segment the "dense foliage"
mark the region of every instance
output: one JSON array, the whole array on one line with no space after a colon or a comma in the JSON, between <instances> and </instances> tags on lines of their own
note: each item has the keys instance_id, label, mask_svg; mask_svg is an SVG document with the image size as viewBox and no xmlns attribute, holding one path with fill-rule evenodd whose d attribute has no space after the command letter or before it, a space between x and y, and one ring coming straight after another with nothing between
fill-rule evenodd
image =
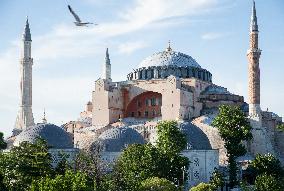
<instances>
[{"instance_id":1,"label":"dense foliage","mask_svg":"<svg viewBox=\"0 0 284 191\"><path fill-rule=\"evenodd\" d=\"M176 121L163 121L157 124L157 132L158 138L156 142L156 146L158 150L162 153L163 156L165 156L165 160L163 168L165 175L164 177L178 185L183 185L184 183L184 177L187 176L184 172L188 169L189 163L188 159L187 158L180 155L180 154L186 147L187 142L186 139L185 135L179 130L178 125Z\"/></svg>"},{"instance_id":2,"label":"dense foliage","mask_svg":"<svg viewBox=\"0 0 284 191\"><path fill-rule=\"evenodd\" d=\"M97 147L93 147L91 148L93 149L89 150L80 151L75 160L75 167L77 171L81 171L86 173L89 179L93 180L94 182L95 188L97 189L101 187L101 183L103 179L103 175L107 168L103 161L101 159L101 149L98 145Z\"/></svg>"},{"instance_id":3,"label":"dense foliage","mask_svg":"<svg viewBox=\"0 0 284 191\"><path fill-rule=\"evenodd\" d=\"M190 191L213 191L213 189L211 185L209 184L203 183L201 183L196 186L191 188Z\"/></svg>"},{"instance_id":4,"label":"dense foliage","mask_svg":"<svg viewBox=\"0 0 284 191\"><path fill-rule=\"evenodd\" d=\"M143 181L142 181L141 185L139 189L139 191L176 191L177 189L173 182L172 182L168 180L163 178L154 177L147 179Z\"/></svg>"},{"instance_id":5,"label":"dense foliage","mask_svg":"<svg viewBox=\"0 0 284 191\"><path fill-rule=\"evenodd\" d=\"M6 149L7 145L7 144L4 140L4 136L2 132L0 132L0 150L5 149Z\"/></svg>"},{"instance_id":6,"label":"dense foliage","mask_svg":"<svg viewBox=\"0 0 284 191\"><path fill-rule=\"evenodd\" d=\"M186 147L186 143L185 136L179 131L177 122L172 121L166 121L158 124L158 138L156 147L150 144L144 145L139 145L137 144L129 146L122 154L119 158L114 169L114 173L116 176L116 184L119 185L117 189L123 190L125 191L136 190L140 187L142 182L149 178L155 177L164 178L175 183L177 185L182 186L184 181L184 177L186 176L185 172L188 168L189 162L187 158L180 155L180 152Z\"/></svg>"},{"instance_id":7,"label":"dense foliage","mask_svg":"<svg viewBox=\"0 0 284 191\"><path fill-rule=\"evenodd\" d=\"M212 190L216 190L216 191L220 188L224 187L225 186L224 175L216 169L215 169L210 178L209 184L212 186Z\"/></svg>"},{"instance_id":8,"label":"dense foliage","mask_svg":"<svg viewBox=\"0 0 284 191\"><path fill-rule=\"evenodd\" d=\"M86 174L78 171L76 173L70 170L67 170L64 175L58 175L54 178L47 177L39 179L40 180L34 180L32 183L30 191L61 191L65 190L72 191L90 191L94 190L91 185L93 184L88 183Z\"/></svg>"},{"instance_id":9,"label":"dense foliage","mask_svg":"<svg viewBox=\"0 0 284 191\"><path fill-rule=\"evenodd\" d=\"M48 152L48 148L46 143L44 140L38 139L35 144L33 144L26 142L22 142L18 147L14 147L7 153L3 154L0 160L0 168L2 169L2 173L4 177L3 181L6 186L9 190L18 190L16 191L26 190L30 186L32 181L52 174L51 161L51 157Z\"/></svg>"},{"instance_id":10,"label":"dense foliage","mask_svg":"<svg viewBox=\"0 0 284 191\"><path fill-rule=\"evenodd\" d=\"M242 142L243 141L249 141L252 137L250 124L244 113L243 113L239 107L223 105L219 109L219 113L217 117L213 121L212 125L218 128L220 136L221 136L225 143L225 147L227 150L229 173L229 179L231 188L237 184L237 169L236 158L245 154L246 153L246 149Z\"/></svg>"},{"instance_id":11,"label":"dense foliage","mask_svg":"<svg viewBox=\"0 0 284 191\"><path fill-rule=\"evenodd\" d=\"M2 132L0 132L0 162L2 157L3 159L3 154L1 152L2 149L6 149L7 145L7 144L4 140L4 136ZM4 180L3 170L4 171L0 166L0 190L5 190L6 188L3 182Z\"/></svg>"},{"instance_id":12,"label":"dense foliage","mask_svg":"<svg viewBox=\"0 0 284 191\"><path fill-rule=\"evenodd\" d=\"M283 123L278 125L277 124L277 129L282 130L280 131L284 131L284 124Z\"/></svg>"},{"instance_id":13,"label":"dense foliage","mask_svg":"<svg viewBox=\"0 0 284 191\"><path fill-rule=\"evenodd\" d=\"M156 143L157 146L161 152L170 156L173 156L185 149L187 141L186 143L186 140L185 135L178 129L178 125L176 121L164 121L159 123L158 123L157 127L158 139Z\"/></svg>"},{"instance_id":14,"label":"dense foliage","mask_svg":"<svg viewBox=\"0 0 284 191\"><path fill-rule=\"evenodd\" d=\"M153 146L149 144L145 145L133 144L128 147L122 154L119 158L115 167L115 171L121 176L118 178L119 184L122 185L121 189L126 191L129 190L138 190L141 182L151 177L159 176L160 177L162 176L163 162L162 158L158 150Z\"/></svg>"},{"instance_id":15,"label":"dense foliage","mask_svg":"<svg viewBox=\"0 0 284 191\"><path fill-rule=\"evenodd\" d=\"M265 173L258 176L257 177L255 183L255 190L258 191L267 191L271 190L272 191L282 191L284 190L284 186L283 182L282 182L277 178L272 175L269 175Z\"/></svg>"},{"instance_id":16,"label":"dense foliage","mask_svg":"<svg viewBox=\"0 0 284 191\"><path fill-rule=\"evenodd\" d=\"M283 169L282 169L280 161L275 157L271 154L266 154L264 155L258 154L254 160L253 160L251 165L254 170L256 175L260 175L264 174L271 175L277 178L282 178L284 175Z\"/></svg>"}]
</instances>

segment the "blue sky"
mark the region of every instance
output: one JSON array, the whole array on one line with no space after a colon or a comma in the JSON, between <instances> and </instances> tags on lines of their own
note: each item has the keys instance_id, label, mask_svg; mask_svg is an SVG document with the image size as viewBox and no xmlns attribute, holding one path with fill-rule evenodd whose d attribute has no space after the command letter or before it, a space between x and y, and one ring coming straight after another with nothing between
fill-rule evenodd
<instances>
[{"instance_id":1,"label":"blue sky","mask_svg":"<svg viewBox=\"0 0 284 191\"><path fill-rule=\"evenodd\" d=\"M106 47L109 47L110 56L112 65L112 77L114 81L125 80L127 74L134 68L146 57L154 53L165 49L170 39L173 50L182 52L192 56L204 68L210 71L213 75L213 83L226 87L230 92L244 96L247 101L247 62L246 53L249 43L249 26L252 1L246 0L113 0L0 0L0 21L1 25L0 36L1 41L0 46L0 116L1 126L0 130L9 135L13 127L17 113L19 99L19 63L21 48L21 39L26 17L29 16L31 30L33 42L32 49L32 55L34 59L33 80L33 109L35 122L40 122L45 107L48 121L59 125L70 120L77 119L84 106L91 98L91 93L94 86L94 81L100 77ZM261 72L261 102L262 110L268 108L284 117L284 90L283 86L284 54L284 0L256 0L257 12L260 34L260 47L263 51L260 62ZM99 23L99 26L83 27L74 27L72 16L68 13L67 4L70 4L83 20Z\"/></svg>"}]
</instances>

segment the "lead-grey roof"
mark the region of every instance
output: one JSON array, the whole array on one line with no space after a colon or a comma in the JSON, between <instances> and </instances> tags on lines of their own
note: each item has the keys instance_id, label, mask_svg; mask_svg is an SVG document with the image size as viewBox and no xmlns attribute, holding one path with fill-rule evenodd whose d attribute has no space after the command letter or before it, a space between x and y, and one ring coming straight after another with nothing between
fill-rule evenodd
<instances>
[{"instance_id":1,"label":"lead-grey roof","mask_svg":"<svg viewBox=\"0 0 284 191\"><path fill-rule=\"evenodd\" d=\"M172 51L171 49L165 51L156 53L148 57L141 62L138 67L139 68L155 66L167 66L172 65L182 67L186 67L186 66L190 67L194 67L201 68L199 64L190 56L183 53Z\"/></svg>"},{"instance_id":2,"label":"lead-grey roof","mask_svg":"<svg viewBox=\"0 0 284 191\"><path fill-rule=\"evenodd\" d=\"M129 145L132 144L144 144L145 142L142 136L135 130L131 128L125 127L121 127L119 128L114 128L107 130L101 134L98 138L98 141L94 144L99 144L102 148L103 151L110 152L119 152L121 151Z\"/></svg>"},{"instance_id":3,"label":"lead-grey roof","mask_svg":"<svg viewBox=\"0 0 284 191\"><path fill-rule=\"evenodd\" d=\"M227 90L228 89L220 86L215 85L211 85L207 87L202 93L203 95L218 94L232 94Z\"/></svg>"},{"instance_id":4,"label":"lead-grey roof","mask_svg":"<svg viewBox=\"0 0 284 191\"><path fill-rule=\"evenodd\" d=\"M185 122L180 125L181 131L182 132L186 135L187 142L190 146L191 148L189 149L200 150L211 150L212 148L209 140L207 136L200 128L193 124L189 122Z\"/></svg>"},{"instance_id":5,"label":"lead-grey roof","mask_svg":"<svg viewBox=\"0 0 284 191\"><path fill-rule=\"evenodd\" d=\"M52 148L59 149L66 149L73 148L73 142L71 136L63 129L53 124L38 124L36 125L31 127L26 130L22 131L16 138L14 145L17 146L22 142L26 141L32 143L33 143L38 139L36 138L41 138L47 141L48 146Z\"/></svg>"}]
</instances>

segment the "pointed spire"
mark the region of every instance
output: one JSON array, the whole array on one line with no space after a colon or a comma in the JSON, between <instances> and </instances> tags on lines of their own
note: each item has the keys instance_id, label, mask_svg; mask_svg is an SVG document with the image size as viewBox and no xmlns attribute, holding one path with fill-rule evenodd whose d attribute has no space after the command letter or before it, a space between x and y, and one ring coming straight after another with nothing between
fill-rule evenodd
<instances>
[{"instance_id":1,"label":"pointed spire","mask_svg":"<svg viewBox=\"0 0 284 191\"><path fill-rule=\"evenodd\" d=\"M169 39L168 44L168 46L166 50L170 52L171 50L172 52L171 43Z\"/></svg>"},{"instance_id":2,"label":"pointed spire","mask_svg":"<svg viewBox=\"0 0 284 191\"><path fill-rule=\"evenodd\" d=\"M23 36L23 40L26 41L32 41L31 38L31 36L29 24L28 18L27 16L25 28Z\"/></svg>"},{"instance_id":3,"label":"pointed spire","mask_svg":"<svg viewBox=\"0 0 284 191\"><path fill-rule=\"evenodd\" d=\"M110 64L110 60L109 56L108 47L106 50L105 63L106 64Z\"/></svg>"},{"instance_id":4,"label":"pointed spire","mask_svg":"<svg viewBox=\"0 0 284 191\"><path fill-rule=\"evenodd\" d=\"M46 124L47 122L45 108L44 110L44 114L42 119L42 123Z\"/></svg>"},{"instance_id":5,"label":"pointed spire","mask_svg":"<svg viewBox=\"0 0 284 191\"><path fill-rule=\"evenodd\" d=\"M253 0L252 14L251 17L251 24L250 28L251 26L250 31L253 32L258 32L258 28L257 19L256 12L255 1Z\"/></svg>"}]
</instances>

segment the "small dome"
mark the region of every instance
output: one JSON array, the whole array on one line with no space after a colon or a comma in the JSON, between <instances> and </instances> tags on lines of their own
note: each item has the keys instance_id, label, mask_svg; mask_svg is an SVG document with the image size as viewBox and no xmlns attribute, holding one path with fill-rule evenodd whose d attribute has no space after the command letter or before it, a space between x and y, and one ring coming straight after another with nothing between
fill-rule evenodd
<instances>
[{"instance_id":1,"label":"small dome","mask_svg":"<svg viewBox=\"0 0 284 191\"><path fill-rule=\"evenodd\" d=\"M114 128L107 130L101 134L98 138L98 141L99 145L103 147L103 151L114 152L119 152L121 151L129 145L132 144L144 144L145 142L142 136L135 130L131 128L123 127L119 128Z\"/></svg>"},{"instance_id":2,"label":"small dome","mask_svg":"<svg viewBox=\"0 0 284 191\"><path fill-rule=\"evenodd\" d=\"M192 67L201 68L199 64L190 56L179 52L172 51L171 49L167 49L167 50L162 52L156 53L151 56L148 57L141 62L138 67L139 68L155 66L169 66L169 65L181 67Z\"/></svg>"},{"instance_id":3,"label":"small dome","mask_svg":"<svg viewBox=\"0 0 284 191\"><path fill-rule=\"evenodd\" d=\"M181 131L182 132L186 135L187 143L189 148L186 149L203 150L211 150L212 148L209 140L206 134L198 127L193 124L188 122L185 122L180 125Z\"/></svg>"},{"instance_id":4,"label":"small dome","mask_svg":"<svg viewBox=\"0 0 284 191\"><path fill-rule=\"evenodd\" d=\"M35 142L37 138L41 138L47 141L48 146L55 149L66 149L73 148L73 142L71 137L64 129L57 126L53 124L45 124L41 123L31 127L26 130L22 131L16 138L15 143L14 141L14 146L18 146L21 142L28 141L26 142L34 143Z\"/></svg>"}]
</instances>

